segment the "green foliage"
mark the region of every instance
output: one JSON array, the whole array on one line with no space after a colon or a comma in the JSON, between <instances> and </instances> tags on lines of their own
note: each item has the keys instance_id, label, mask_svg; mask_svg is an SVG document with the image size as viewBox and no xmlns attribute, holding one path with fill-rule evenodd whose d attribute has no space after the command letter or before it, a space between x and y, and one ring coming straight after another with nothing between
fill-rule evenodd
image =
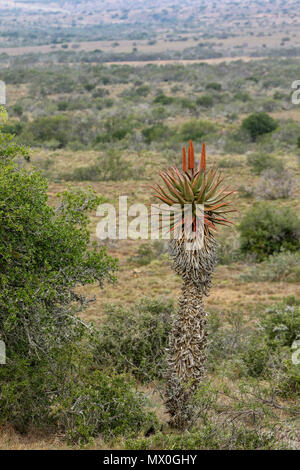
<instances>
[{"instance_id":1,"label":"green foliage","mask_svg":"<svg viewBox=\"0 0 300 470\"><path fill-rule=\"evenodd\" d=\"M203 95L197 98L196 103L197 105L202 106L208 108L213 106L214 102L213 98L212 96L207 94L208 95Z\"/></svg>"},{"instance_id":2,"label":"green foliage","mask_svg":"<svg viewBox=\"0 0 300 470\"><path fill-rule=\"evenodd\" d=\"M218 263L224 265L228 265L237 261L241 258L240 248L239 241L236 236L230 235L232 236L227 236L219 238L218 255Z\"/></svg>"},{"instance_id":3,"label":"green foliage","mask_svg":"<svg viewBox=\"0 0 300 470\"><path fill-rule=\"evenodd\" d=\"M246 367L246 374L252 377L257 378L265 375L266 372L271 360L271 352L266 346L262 338L258 336L258 338L252 337L243 351L240 356L244 366Z\"/></svg>"},{"instance_id":4,"label":"green foliage","mask_svg":"<svg viewBox=\"0 0 300 470\"><path fill-rule=\"evenodd\" d=\"M98 282L101 287L105 280L113 281L117 262L108 256L103 248L91 247L87 213L97 207L101 200L93 192L69 191L62 194L59 205L55 210L47 203L47 181L36 171L29 172L19 168L14 162L14 157L18 155L18 148L7 142L6 137L0 134L1 159L0 164L0 186L1 190L0 211L1 224L0 245L1 260L0 337L6 344L7 354L7 365L0 368L0 423L10 423L23 433L33 425L43 428L51 426L63 430L72 441L85 442L100 432L111 436L126 433L136 433L143 425L155 422L152 415L144 411L144 399L123 376L112 375L94 368L92 327L81 320L78 315L88 302L83 295L78 294L77 287Z\"/></svg>"},{"instance_id":5,"label":"green foliage","mask_svg":"<svg viewBox=\"0 0 300 470\"><path fill-rule=\"evenodd\" d=\"M7 134L20 135L23 129L24 125L20 121L16 121L18 122L8 123L4 124L2 128L2 132Z\"/></svg>"},{"instance_id":6,"label":"green foliage","mask_svg":"<svg viewBox=\"0 0 300 470\"><path fill-rule=\"evenodd\" d=\"M156 240L152 243L144 243L140 245L137 251L137 254L129 259L130 262L133 262L139 265L148 265L152 261L160 256L164 253L166 252L165 245L162 241L158 240Z\"/></svg>"},{"instance_id":7,"label":"green foliage","mask_svg":"<svg viewBox=\"0 0 300 470\"><path fill-rule=\"evenodd\" d=\"M27 127L24 132L26 132L24 136L28 141L36 144L40 144L48 141L54 138L58 143L60 147L65 147L70 139L70 134L72 130L72 124L71 120L68 116L62 115L55 115L57 116L52 116L36 118L33 122L29 123Z\"/></svg>"},{"instance_id":8,"label":"green foliage","mask_svg":"<svg viewBox=\"0 0 300 470\"><path fill-rule=\"evenodd\" d=\"M154 125L146 128L142 130L142 134L145 139L146 143L149 144L154 141L160 141L168 138L172 135L172 131L171 130L168 126L161 124L160 125L156 124Z\"/></svg>"},{"instance_id":9,"label":"green foliage","mask_svg":"<svg viewBox=\"0 0 300 470\"><path fill-rule=\"evenodd\" d=\"M246 92L241 91L237 92L234 96L234 99L239 101L246 102L251 100L251 98L249 94Z\"/></svg>"},{"instance_id":10,"label":"green foliage","mask_svg":"<svg viewBox=\"0 0 300 470\"><path fill-rule=\"evenodd\" d=\"M25 433L32 425L39 429L56 429L65 435L69 442L84 445L100 434L106 439L110 439L120 435L125 436L134 436L152 426L157 426L157 420L154 415L146 410L147 401L144 395L138 391L134 382L123 374L119 375L108 371L102 371L95 369L92 359L92 336L87 336L83 344L70 344L58 348L54 346L50 356L33 360L27 357L10 356L10 361L7 367L1 369L1 403L0 424L8 423L13 424L18 431Z\"/></svg>"},{"instance_id":11,"label":"green foliage","mask_svg":"<svg viewBox=\"0 0 300 470\"><path fill-rule=\"evenodd\" d=\"M282 160L271 155L264 153L256 153L247 156L247 163L251 168L251 170L254 174L259 175L264 171L268 169L273 169L277 171L282 171L284 167Z\"/></svg>"},{"instance_id":12,"label":"green foliage","mask_svg":"<svg viewBox=\"0 0 300 470\"><path fill-rule=\"evenodd\" d=\"M119 152L112 150L108 150L107 153L100 156L95 163L89 166L75 168L72 173L67 173L63 175L63 178L68 181L116 181L140 178L143 172L143 168L134 168L130 162L124 160Z\"/></svg>"},{"instance_id":13,"label":"green foliage","mask_svg":"<svg viewBox=\"0 0 300 470\"><path fill-rule=\"evenodd\" d=\"M156 104L167 105L171 104L173 103L175 99L173 97L169 97L165 95L163 94L164 93L160 94L155 98L153 102Z\"/></svg>"},{"instance_id":14,"label":"green foliage","mask_svg":"<svg viewBox=\"0 0 300 470\"><path fill-rule=\"evenodd\" d=\"M285 361L283 368L283 372L277 385L278 389L277 393L281 396L286 399L297 397L299 400L300 392L300 369L299 365L294 365L289 361Z\"/></svg>"},{"instance_id":15,"label":"green foliage","mask_svg":"<svg viewBox=\"0 0 300 470\"><path fill-rule=\"evenodd\" d=\"M73 387L72 393L57 397L57 400L53 407L53 414L60 420L60 424L65 429L69 441L82 444L88 443L94 437L100 434L107 439L119 436L135 436L143 429L144 433L150 427L157 427L157 419L154 414L145 409L146 402L145 395L137 391L135 383L123 374L108 375L101 371L97 370L85 375L85 382Z\"/></svg>"},{"instance_id":16,"label":"green foliage","mask_svg":"<svg viewBox=\"0 0 300 470\"><path fill-rule=\"evenodd\" d=\"M216 131L216 125L209 121L193 119L185 123L184 123L181 129L181 134L182 140L187 141L191 139L197 141L202 140L204 136L205 136Z\"/></svg>"},{"instance_id":17,"label":"green foliage","mask_svg":"<svg viewBox=\"0 0 300 470\"><path fill-rule=\"evenodd\" d=\"M261 322L261 327L263 328L267 343L268 344L273 347L281 347L286 346L291 347L293 343L296 339L300 339L300 305L289 305L279 304L266 309L265 316Z\"/></svg>"},{"instance_id":18,"label":"green foliage","mask_svg":"<svg viewBox=\"0 0 300 470\"><path fill-rule=\"evenodd\" d=\"M173 305L171 301L167 301L144 299L128 309L117 306L106 306L107 317L100 330L96 360L101 367L111 366L118 372L128 371L135 375L140 381L147 382L156 378L161 378L163 369L165 348L166 348L170 329L172 313L174 309Z\"/></svg>"},{"instance_id":19,"label":"green foliage","mask_svg":"<svg viewBox=\"0 0 300 470\"><path fill-rule=\"evenodd\" d=\"M259 321L252 326L244 325L243 319L240 313L230 312L224 316L216 313L209 315L209 332L211 341L209 359L209 366L215 372L233 378L243 378L243 382L253 383L254 389L258 387L257 379L263 379L268 382L267 388L262 392L251 392L251 396L258 395L253 406L261 406L261 399L267 400L267 396L271 393L270 404L273 403L275 394L287 398L298 398L300 391L300 366L292 363L292 346L295 340L300 339L300 313L299 304L293 299L292 298L263 310L259 315ZM245 389L242 392L245 397Z\"/></svg>"},{"instance_id":20,"label":"green foliage","mask_svg":"<svg viewBox=\"0 0 300 470\"><path fill-rule=\"evenodd\" d=\"M241 275L241 279L246 281L263 282L267 281L276 282L280 281L291 282L300 282L300 253L296 252L292 253L287 251L283 251L269 256L266 260L258 264L251 266L246 272Z\"/></svg>"},{"instance_id":21,"label":"green foliage","mask_svg":"<svg viewBox=\"0 0 300 470\"><path fill-rule=\"evenodd\" d=\"M263 112L259 112L257 113L253 113L243 120L242 124L242 128L248 131L253 141L254 141L260 136L264 134L269 133L273 131L277 128L278 124L272 117L267 114Z\"/></svg>"},{"instance_id":22,"label":"green foliage","mask_svg":"<svg viewBox=\"0 0 300 470\"><path fill-rule=\"evenodd\" d=\"M279 252L283 249L291 251L296 251L300 246L300 237L299 235L300 221L295 214L290 208L275 208L271 205L266 203L258 203L246 213L238 228L240 232L240 244L242 252L252 254L260 261L274 253Z\"/></svg>"},{"instance_id":23,"label":"green foliage","mask_svg":"<svg viewBox=\"0 0 300 470\"><path fill-rule=\"evenodd\" d=\"M203 425L199 428L195 428L190 431L186 431L180 434L167 434L160 432L149 438L129 439L126 442L126 449L131 449L135 450L139 449L146 450L166 449L187 450L255 450L262 449L267 450L276 449L276 444L278 445L274 439L274 433L270 432L265 434L256 430L249 429L242 424L226 423L222 425L217 425L210 421L207 425Z\"/></svg>"},{"instance_id":24,"label":"green foliage","mask_svg":"<svg viewBox=\"0 0 300 470\"><path fill-rule=\"evenodd\" d=\"M219 83L215 82L211 82L206 85L206 89L210 89L216 91L221 91L222 89L222 85Z\"/></svg>"}]
</instances>

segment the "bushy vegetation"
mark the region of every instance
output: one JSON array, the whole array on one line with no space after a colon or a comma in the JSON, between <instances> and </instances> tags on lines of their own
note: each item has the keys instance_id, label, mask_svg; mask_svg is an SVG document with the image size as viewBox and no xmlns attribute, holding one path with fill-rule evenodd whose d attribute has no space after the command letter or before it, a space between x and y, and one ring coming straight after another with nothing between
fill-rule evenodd
<instances>
[{"instance_id":1,"label":"bushy vegetation","mask_svg":"<svg viewBox=\"0 0 300 470\"><path fill-rule=\"evenodd\" d=\"M67 173L61 176L68 181L118 181L130 179L138 179L142 176L143 168L141 167L134 168L130 162L124 161L118 151L108 150L106 154L97 158L96 163L89 165L91 166L78 167L74 169L72 173Z\"/></svg>"},{"instance_id":2,"label":"bushy vegetation","mask_svg":"<svg viewBox=\"0 0 300 470\"><path fill-rule=\"evenodd\" d=\"M294 251L298 251L300 244L299 231L300 225L300 221L290 208L284 208L280 209L266 203L258 203L246 213L239 226L241 246L241 251L245 253L253 254L259 261L274 253L279 252L283 249Z\"/></svg>"},{"instance_id":3,"label":"bushy vegetation","mask_svg":"<svg viewBox=\"0 0 300 470\"><path fill-rule=\"evenodd\" d=\"M271 255L261 263L253 265L240 277L246 281L252 281L256 282L263 281L269 281L274 282L278 281L293 282L300 282L300 256L299 252L294 253L283 251L282 252Z\"/></svg>"},{"instance_id":4,"label":"bushy vegetation","mask_svg":"<svg viewBox=\"0 0 300 470\"><path fill-rule=\"evenodd\" d=\"M96 361L102 366L110 366L117 371L129 371L140 380L143 382L148 382L162 377L164 358L174 307L172 302L168 301L144 299L127 309L119 306L115 306L111 305L106 307L106 319L101 327L98 342L98 349L96 357Z\"/></svg>"},{"instance_id":5,"label":"bushy vegetation","mask_svg":"<svg viewBox=\"0 0 300 470\"><path fill-rule=\"evenodd\" d=\"M95 208L102 200L91 192L63 192L56 210L48 205L47 182L38 172L20 169L14 161L19 154L27 154L4 135L0 134L1 162L0 182L1 192L0 214L2 221L0 248L2 262L0 320L0 339L6 343L7 356L6 365L0 369L0 424L11 423L21 432L26 432L33 425L41 429L52 428L65 433L71 441L85 443L100 433L112 435L136 432L156 420L144 409L145 399L124 376L97 369L92 358L93 341L92 326L82 321L78 315L84 308L89 300L76 292L77 287L97 282L101 287L104 281L113 281L117 262L107 255L104 248L91 247L87 213Z\"/></svg>"},{"instance_id":6,"label":"bushy vegetation","mask_svg":"<svg viewBox=\"0 0 300 470\"><path fill-rule=\"evenodd\" d=\"M256 154L251 154L247 156L247 163L251 168L251 170L254 174L259 175L265 171L271 169L275 170L279 172L283 170L284 166L283 165L282 160L271 155L264 153L254 153Z\"/></svg>"},{"instance_id":7,"label":"bushy vegetation","mask_svg":"<svg viewBox=\"0 0 300 470\"><path fill-rule=\"evenodd\" d=\"M148 265L152 261L160 257L161 255L166 253L168 249L163 241L157 240L152 243L142 243L139 247L136 254L132 257L129 258L129 261L134 263L138 265Z\"/></svg>"},{"instance_id":8,"label":"bushy vegetation","mask_svg":"<svg viewBox=\"0 0 300 470\"><path fill-rule=\"evenodd\" d=\"M259 136L269 133L273 131L277 128L278 124L272 117L265 113L261 112L262 113L254 113L249 116L243 120L242 125L243 129L247 130L254 142Z\"/></svg>"}]
</instances>

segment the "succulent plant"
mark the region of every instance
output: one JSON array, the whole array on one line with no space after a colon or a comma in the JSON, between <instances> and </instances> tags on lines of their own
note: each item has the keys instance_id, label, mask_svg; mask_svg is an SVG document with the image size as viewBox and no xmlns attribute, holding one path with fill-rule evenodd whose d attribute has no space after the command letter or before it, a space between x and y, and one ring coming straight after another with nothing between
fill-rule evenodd
<instances>
[{"instance_id":1,"label":"succulent plant","mask_svg":"<svg viewBox=\"0 0 300 470\"><path fill-rule=\"evenodd\" d=\"M176 228L175 221L181 227L184 235L184 223L191 226L191 232L196 238L198 230L204 229L204 244L206 249L206 243L208 239L213 237L218 225L229 225L231 222L224 215L233 211L227 208L230 203L224 200L235 191L227 191L228 188L220 188L223 180L216 166L212 166L208 171L206 168L205 144L203 142L200 164L196 170L195 165L194 148L191 140L188 149L188 158L186 158L186 149L183 148L182 172L176 166L159 173L163 181L163 188L161 185L151 186L155 191L155 197L170 207L178 204L182 209L179 217L173 216L173 221L171 221L171 232ZM192 216L189 220L185 220L183 208L189 205L192 207ZM204 213L201 218L197 214L197 206L203 206Z\"/></svg>"},{"instance_id":2,"label":"succulent plant","mask_svg":"<svg viewBox=\"0 0 300 470\"><path fill-rule=\"evenodd\" d=\"M208 295L211 282L211 278L217 259L217 244L214 236L218 225L228 225L232 223L224 216L233 210L228 208L229 204L225 199L234 192L221 187L223 180L216 166L206 169L205 143L203 144L200 162L196 169L193 144L191 140L187 152L183 147L182 164L182 171L175 167L160 173L164 186L158 185L153 187L157 199L164 203L170 215L170 232L179 231L179 237L170 238L170 254L174 261L173 268L183 279L182 295L179 300L179 311L172 328L170 336L167 361L165 403L171 418L170 424L176 428L183 429L191 425L196 416L194 404L194 393L205 376L206 349L207 343L206 320L206 313L204 307L204 295ZM187 219L185 208L191 208ZM190 241L194 242L191 249ZM201 239L201 243L196 242Z\"/></svg>"}]
</instances>

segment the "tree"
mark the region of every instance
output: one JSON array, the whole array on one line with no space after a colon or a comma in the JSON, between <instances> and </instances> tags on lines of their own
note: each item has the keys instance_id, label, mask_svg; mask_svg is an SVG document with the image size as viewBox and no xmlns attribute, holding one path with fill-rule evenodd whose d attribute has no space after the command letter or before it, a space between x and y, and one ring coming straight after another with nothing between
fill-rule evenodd
<instances>
[{"instance_id":1,"label":"tree","mask_svg":"<svg viewBox=\"0 0 300 470\"><path fill-rule=\"evenodd\" d=\"M179 238L174 236L170 241L170 250L174 263L174 269L183 279L182 293L179 302L179 311L172 328L169 341L166 399L166 405L171 417L171 425L181 430L192 424L195 416L193 402L194 394L205 375L205 368L207 337L206 326L206 314L204 306L204 296L208 294L211 282L211 277L216 261L216 254L217 246L214 236L214 232L217 224L227 225L229 222L224 216L227 212L228 203L223 200L230 194L219 188L221 179L216 168L206 169L204 143L202 150L201 162L199 168L195 170L193 144L190 140L187 165L185 148L183 151L183 171L173 168L161 174L165 187L158 186L154 188L156 192L156 198L170 207L171 232L179 234ZM190 209L190 214L186 213L186 209ZM197 207L202 207L199 214Z\"/></svg>"},{"instance_id":2,"label":"tree","mask_svg":"<svg viewBox=\"0 0 300 470\"><path fill-rule=\"evenodd\" d=\"M0 133L0 263L1 267L0 286L0 339L6 343L7 365L0 369L0 421L8 420L23 430L32 422L49 422L55 400L58 399L59 387L65 386L62 376L67 376L74 366L72 354L90 326L86 324L78 317L78 313L87 305L88 300L76 289L80 286L97 282L101 287L105 280L113 281L117 262L106 254L105 250L91 247L87 213L98 205L101 199L92 192L71 191L62 193L56 210L48 205L47 180L37 172L19 168L14 159L21 154L27 155L26 150L15 145L10 135Z\"/></svg>"},{"instance_id":3,"label":"tree","mask_svg":"<svg viewBox=\"0 0 300 470\"><path fill-rule=\"evenodd\" d=\"M267 114L263 112L259 112L257 113L253 113L243 120L242 124L242 128L248 131L253 141L254 141L261 135L272 132L277 128L278 124L272 117Z\"/></svg>"}]
</instances>

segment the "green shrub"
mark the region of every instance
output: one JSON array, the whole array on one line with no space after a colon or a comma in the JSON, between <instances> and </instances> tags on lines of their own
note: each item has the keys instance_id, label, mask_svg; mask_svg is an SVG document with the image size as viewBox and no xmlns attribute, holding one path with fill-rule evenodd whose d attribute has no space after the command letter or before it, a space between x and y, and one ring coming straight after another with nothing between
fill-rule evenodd
<instances>
[{"instance_id":1,"label":"green shrub","mask_svg":"<svg viewBox=\"0 0 300 470\"><path fill-rule=\"evenodd\" d=\"M203 95L199 97L198 97L196 101L196 104L200 106L202 106L208 108L213 106L214 101L212 96L210 95Z\"/></svg>"},{"instance_id":2,"label":"green shrub","mask_svg":"<svg viewBox=\"0 0 300 470\"><path fill-rule=\"evenodd\" d=\"M18 121L18 122L4 124L2 128L2 132L8 134L20 135L23 129L24 125L23 123Z\"/></svg>"},{"instance_id":3,"label":"green shrub","mask_svg":"<svg viewBox=\"0 0 300 470\"><path fill-rule=\"evenodd\" d=\"M222 90L222 86L220 83L212 82L211 82L206 85L206 89L209 89L217 91L221 91Z\"/></svg>"},{"instance_id":4,"label":"green shrub","mask_svg":"<svg viewBox=\"0 0 300 470\"><path fill-rule=\"evenodd\" d=\"M288 208L275 208L271 205L266 203L258 203L246 213L238 228L240 232L240 244L242 252L255 255L259 261L274 253L279 252L283 249L291 251L295 251L299 249L300 245L300 234L299 236L300 221L292 210Z\"/></svg>"},{"instance_id":5,"label":"green shrub","mask_svg":"<svg viewBox=\"0 0 300 470\"><path fill-rule=\"evenodd\" d=\"M162 254L166 252L165 244L161 241L157 240L152 243L144 243L140 245L137 251L137 254L129 259L130 262L133 262L139 265L148 265L152 261L157 258Z\"/></svg>"},{"instance_id":6,"label":"green shrub","mask_svg":"<svg viewBox=\"0 0 300 470\"><path fill-rule=\"evenodd\" d=\"M104 98L104 97L109 95L109 91L105 88L97 87L93 92L92 94L93 98Z\"/></svg>"},{"instance_id":7,"label":"green shrub","mask_svg":"<svg viewBox=\"0 0 300 470\"><path fill-rule=\"evenodd\" d=\"M271 307L266 310L264 317L261 321L261 326L264 332L267 344L268 344L272 347L281 347L286 346L291 347L293 343L296 339L300 339L300 305L289 305L279 304Z\"/></svg>"},{"instance_id":8,"label":"green shrub","mask_svg":"<svg viewBox=\"0 0 300 470\"><path fill-rule=\"evenodd\" d=\"M16 103L16 104L12 106L12 111L15 116L21 117L23 114L23 107L20 103Z\"/></svg>"},{"instance_id":9,"label":"green shrub","mask_svg":"<svg viewBox=\"0 0 300 470\"><path fill-rule=\"evenodd\" d=\"M229 237L227 236L220 239L219 238L218 255L218 262L223 265L227 265L237 261L240 259L241 255L240 251L239 240L235 237L237 236L231 236Z\"/></svg>"},{"instance_id":10,"label":"green shrub","mask_svg":"<svg viewBox=\"0 0 300 470\"><path fill-rule=\"evenodd\" d=\"M264 171L268 169L273 169L279 171L279 172L283 170L284 166L282 160L265 153L256 153L247 156L247 164L251 167L251 171L255 174L258 175L262 173Z\"/></svg>"},{"instance_id":11,"label":"green shrub","mask_svg":"<svg viewBox=\"0 0 300 470\"><path fill-rule=\"evenodd\" d=\"M141 85L135 89L135 94L139 97L146 97L150 92L150 86L146 85Z\"/></svg>"},{"instance_id":12,"label":"green shrub","mask_svg":"<svg viewBox=\"0 0 300 470\"><path fill-rule=\"evenodd\" d=\"M106 366L111 366L118 372L128 371L132 373L141 381L146 382L156 378L160 378L163 370L164 359L171 322L172 313L174 308L171 301L164 302L160 300L156 300L144 299L126 310L124 307L112 306L107 306L106 311L107 317L100 330L98 349L96 360L101 367Z\"/></svg>"},{"instance_id":13,"label":"green shrub","mask_svg":"<svg viewBox=\"0 0 300 470\"><path fill-rule=\"evenodd\" d=\"M279 281L292 282L300 282L300 252L293 253L284 251L269 256L267 259L260 263L250 267L246 272L241 275L241 279L246 281L263 282L268 281L275 282Z\"/></svg>"},{"instance_id":14,"label":"green shrub","mask_svg":"<svg viewBox=\"0 0 300 470\"><path fill-rule=\"evenodd\" d=\"M283 368L283 371L278 381L277 386L277 393L284 398L288 399L297 397L299 400L300 392L300 366L292 364L291 361L285 361Z\"/></svg>"},{"instance_id":15,"label":"green shrub","mask_svg":"<svg viewBox=\"0 0 300 470\"><path fill-rule=\"evenodd\" d=\"M250 95L247 92L239 91L232 97L236 100L244 102L250 101L251 99Z\"/></svg>"},{"instance_id":16,"label":"green shrub","mask_svg":"<svg viewBox=\"0 0 300 470\"><path fill-rule=\"evenodd\" d=\"M70 140L70 136L72 129L72 124L71 120L68 116L62 115L56 115L58 116L41 117L37 118L33 121L28 124L24 130L25 134L25 138L31 143L40 144L48 141L54 139L59 142L59 147L65 147Z\"/></svg>"},{"instance_id":17,"label":"green shrub","mask_svg":"<svg viewBox=\"0 0 300 470\"><path fill-rule=\"evenodd\" d=\"M246 130L250 135L253 141L254 141L260 136L264 134L269 133L273 131L277 128L278 124L272 117L267 114L263 112L259 112L257 113L253 113L243 120L242 124L242 128Z\"/></svg>"},{"instance_id":18,"label":"green shrub","mask_svg":"<svg viewBox=\"0 0 300 470\"><path fill-rule=\"evenodd\" d=\"M216 131L217 128L216 125L209 121L193 119L185 123L184 123L181 129L181 134L182 140L187 141L191 139L197 141L201 140L205 136Z\"/></svg>"},{"instance_id":19,"label":"green shrub","mask_svg":"<svg viewBox=\"0 0 300 470\"><path fill-rule=\"evenodd\" d=\"M168 105L173 103L175 99L172 97L168 97L162 93L158 95L153 101L155 104Z\"/></svg>"},{"instance_id":20,"label":"green shrub","mask_svg":"<svg viewBox=\"0 0 300 470\"><path fill-rule=\"evenodd\" d=\"M76 384L71 393L58 396L53 408L53 414L58 411L57 415L69 441L82 444L88 443L94 437L100 434L105 438L114 438L118 436L133 436L138 434L141 430L145 432L150 427L157 427L158 422L154 414L146 410L147 401L144 394L137 391L135 383L123 374L119 375L115 374L110 375L98 370L86 374L84 383ZM59 412L61 407L63 412Z\"/></svg>"},{"instance_id":21,"label":"green shrub","mask_svg":"<svg viewBox=\"0 0 300 470\"><path fill-rule=\"evenodd\" d=\"M144 399L125 378L95 369L93 328L77 316L87 304L87 300L82 293L78 294L77 287L114 280L116 262L107 255L104 248L99 249L90 243L88 212L95 209L102 200L91 191L70 191L63 193L56 211L47 204L47 180L35 171L27 171L18 167L13 160L22 152L7 136L0 134L0 214L2 221L0 240L1 265L0 338L6 343L7 359L5 367L0 367L0 424L13 424L20 432L25 432L33 426L63 431L73 440L84 442L99 433L111 435L136 432L146 423L155 422L152 415L144 410ZM154 322L153 331L148 333L153 339L153 350L164 337L158 330L166 327L166 322L159 321L163 309L154 304L152 316L145 328L144 334ZM141 337L139 354L146 347ZM157 367L157 356L152 361Z\"/></svg>"},{"instance_id":22,"label":"green shrub","mask_svg":"<svg viewBox=\"0 0 300 470\"><path fill-rule=\"evenodd\" d=\"M84 167L75 168L72 173L67 173L61 176L68 181L116 181L132 179L137 179L141 177L143 170L142 168L133 168L133 165L129 162L124 160L121 155L117 151L109 150L106 155L103 155L98 158L94 164Z\"/></svg>"},{"instance_id":23,"label":"green shrub","mask_svg":"<svg viewBox=\"0 0 300 470\"><path fill-rule=\"evenodd\" d=\"M259 334L255 335L256 331L253 331L253 335L250 339L245 345L244 350L240 356L243 362L246 367L246 374L252 377L257 378L263 375L268 373L268 367L270 363L271 357L271 352L262 339Z\"/></svg>"},{"instance_id":24,"label":"green shrub","mask_svg":"<svg viewBox=\"0 0 300 470\"><path fill-rule=\"evenodd\" d=\"M55 345L49 357L45 359L34 360L28 357L10 356L10 365L1 370L1 403L0 424L10 423L20 432L25 433L33 425L38 429L48 429L57 430L67 438L70 443L86 444L99 435L105 438L113 438L120 435L125 436L137 435L141 431L157 425L157 421L154 415L146 410L147 401L145 395L138 391L135 382L123 374L119 375L108 371L95 370L93 365L91 351L92 337L86 337L84 343L55 349Z\"/></svg>"},{"instance_id":25,"label":"green shrub","mask_svg":"<svg viewBox=\"0 0 300 470\"><path fill-rule=\"evenodd\" d=\"M142 130L142 134L144 137L147 144L149 144L154 141L160 141L166 139L172 135L172 131L169 127L162 124L156 124L154 125L149 127Z\"/></svg>"},{"instance_id":26,"label":"green shrub","mask_svg":"<svg viewBox=\"0 0 300 470\"><path fill-rule=\"evenodd\" d=\"M138 449L149 450L163 449L190 450L256 450L260 449L269 450L278 448L278 443L276 442L274 432L263 433L258 430L252 430L239 423L235 423L232 419L232 423L226 422L222 425L218 425L211 422L205 425L202 424L200 428L195 428L190 431L185 431L180 434L171 433L167 434L160 432L149 438L127 439L124 448L136 450Z\"/></svg>"}]
</instances>

